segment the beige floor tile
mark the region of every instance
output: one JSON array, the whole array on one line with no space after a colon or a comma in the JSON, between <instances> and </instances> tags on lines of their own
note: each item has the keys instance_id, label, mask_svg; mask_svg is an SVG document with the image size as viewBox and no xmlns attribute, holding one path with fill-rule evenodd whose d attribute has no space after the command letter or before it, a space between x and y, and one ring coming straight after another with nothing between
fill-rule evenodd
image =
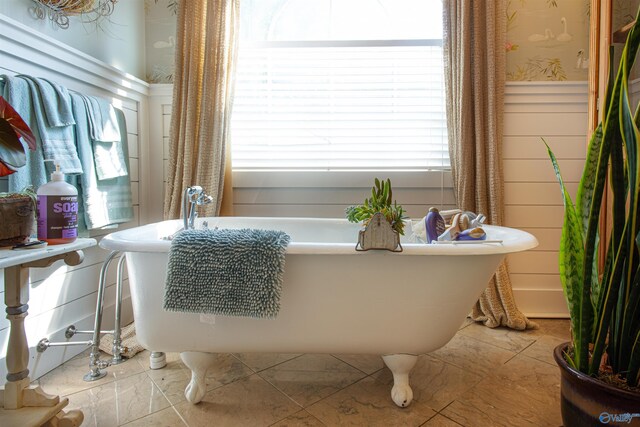
<instances>
[{"instance_id":1,"label":"beige floor tile","mask_svg":"<svg viewBox=\"0 0 640 427\"><path fill-rule=\"evenodd\" d=\"M410 382L414 395L414 400L425 404L437 411L441 410L475 385L481 381L481 376L442 361L434 357L423 355L418 360L410 375ZM391 373L387 368L373 375L377 380L387 384L390 391L393 384L393 378Z\"/></svg>"},{"instance_id":2,"label":"beige floor tile","mask_svg":"<svg viewBox=\"0 0 640 427\"><path fill-rule=\"evenodd\" d=\"M166 367L158 370L149 370L145 372L154 382L172 404L176 404L185 400L184 393L185 389L191 378L191 371L183 364L181 360L173 360L168 363ZM251 370L230 354L216 354L214 363L212 364L207 372L207 390L211 390L252 374Z\"/></svg>"},{"instance_id":3,"label":"beige floor tile","mask_svg":"<svg viewBox=\"0 0 640 427\"><path fill-rule=\"evenodd\" d=\"M73 394L68 396L70 401L68 409L82 409L85 419L82 425L84 427L90 426L107 427L125 424L166 408L170 407L170 403L144 372L139 374Z\"/></svg>"},{"instance_id":4,"label":"beige floor tile","mask_svg":"<svg viewBox=\"0 0 640 427\"><path fill-rule=\"evenodd\" d=\"M570 340L571 337L570 332L570 323L569 319L547 319L537 318L532 320L538 324L539 328L530 332L536 335L549 335L564 340L565 342Z\"/></svg>"},{"instance_id":5,"label":"beige floor tile","mask_svg":"<svg viewBox=\"0 0 640 427\"><path fill-rule=\"evenodd\" d=\"M453 364L472 373L484 376L488 375L495 371L498 366L502 365L517 353L509 351L458 333L447 345L440 349L429 354L448 363Z\"/></svg>"},{"instance_id":6,"label":"beige floor tile","mask_svg":"<svg viewBox=\"0 0 640 427\"><path fill-rule=\"evenodd\" d=\"M491 344L516 353L521 351L530 345L535 341L536 337L528 331L520 331L502 327L494 328L490 328L478 323L474 323L461 330L459 334L465 335L486 343Z\"/></svg>"},{"instance_id":7,"label":"beige floor tile","mask_svg":"<svg viewBox=\"0 0 640 427\"><path fill-rule=\"evenodd\" d=\"M429 427L461 427L461 425L440 414L438 414L432 418L422 426Z\"/></svg>"},{"instance_id":8,"label":"beige floor tile","mask_svg":"<svg viewBox=\"0 0 640 427\"><path fill-rule=\"evenodd\" d=\"M328 354L307 354L260 372L260 376L276 387L300 405L306 407L334 393L364 377L364 373Z\"/></svg>"},{"instance_id":9,"label":"beige floor tile","mask_svg":"<svg viewBox=\"0 0 640 427\"><path fill-rule=\"evenodd\" d=\"M545 336L540 337L530 346L524 350L521 354L525 355L550 364L554 366L557 366L553 356L553 352L555 347L566 342L566 340L551 336Z\"/></svg>"},{"instance_id":10,"label":"beige floor tile","mask_svg":"<svg viewBox=\"0 0 640 427\"><path fill-rule=\"evenodd\" d=\"M461 325L459 329L459 330L465 328L470 325L475 323L470 317L466 317L462 324Z\"/></svg>"},{"instance_id":11,"label":"beige floor tile","mask_svg":"<svg viewBox=\"0 0 640 427\"><path fill-rule=\"evenodd\" d=\"M560 413L560 395L559 374L557 368L523 355L518 355L496 371L495 375L486 378L442 411L443 415L467 427L482 426L502 426L509 427L526 426L539 427L552 426L556 427L562 424Z\"/></svg>"},{"instance_id":12,"label":"beige floor tile","mask_svg":"<svg viewBox=\"0 0 640 427\"><path fill-rule=\"evenodd\" d=\"M358 369L367 374L372 374L377 371L385 367L384 363L380 355L352 354L339 354L337 355L333 355L344 362Z\"/></svg>"},{"instance_id":13,"label":"beige floor tile","mask_svg":"<svg viewBox=\"0 0 640 427\"><path fill-rule=\"evenodd\" d=\"M128 360L120 364L108 367L102 371L108 373L104 378L90 382L83 381L83 376L89 372L89 355L88 350L72 359L50 372L40 378L37 382L43 389L46 393L63 396L109 383L115 380L125 378L142 372L142 367L136 362L132 360ZM107 359L111 357L105 353L101 353L101 359Z\"/></svg>"},{"instance_id":14,"label":"beige floor tile","mask_svg":"<svg viewBox=\"0 0 640 427\"><path fill-rule=\"evenodd\" d=\"M435 415L435 411L423 402L415 401L407 408L401 408L395 405L390 396L391 387L369 376L360 381L307 408L309 412L325 424L329 426L419 426Z\"/></svg>"},{"instance_id":15,"label":"beige floor tile","mask_svg":"<svg viewBox=\"0 0 640 427\"><path fill-rule=\"evenodd\" d=\"M304 410L302 410L273 425L272 427L321 427L325 425L315 417Z\"/></svg>"},{"instance_id":16,"label":"beige floor tile","mask_svg":"<svg viewBox=\"0 0 640 427\"><path fill-rule=\"evenodd\" d=\"M200 403L193 405L185 401L175 406L177 411L190 427L231 426L268 426L300 411L300 407L256 374L250 376L208 392Z\"/></svg>"},{"instance_id":17,"label":"beige floor tile","mask_svg":"<svg viewBox=\"0 0 640 427\"><path fill-rule=\"evenodd\" d=\"M302 354L276 353L234 353L233 355L256 372L258 372L269 368L297 357Z\"/></svg>"},{"instance_id":18,"label":"beige floor tile","mask_svg":"<svg viewBox=\"0 0 640 427\"><path fill-rule=\"evenodd\" d=\"M174 409L173 406L126 424L124 425L127 427L187 427L187 424L183 421L179 415Z\"/></svg>"}]
</instances>

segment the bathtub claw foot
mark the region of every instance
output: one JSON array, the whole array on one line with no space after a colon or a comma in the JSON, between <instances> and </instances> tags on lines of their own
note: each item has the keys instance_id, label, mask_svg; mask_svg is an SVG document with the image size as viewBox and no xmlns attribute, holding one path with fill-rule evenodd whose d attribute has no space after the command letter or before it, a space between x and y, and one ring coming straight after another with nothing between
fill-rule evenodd
<instances>
[{"instance_id":1,"label":"bathtub claw foot","mask_svg":"<svg viewBox=\"0 0 640 427\"><path fill-rule=\"evenodd\" d=\"M408 354L394 354L382 356L384 362L391 371L393 375L394 383L391 393L392 400L400 407L407 407L411 402L413 398L413 392L409 384L409 374L411 370L417 362L417 356Z\"/></svg>"},{"instance_id":2,"label":"bathtub claw foot","mask_svg":"<svg viewBox=\"0 0 640 427\"><path fill-rule=\"evenodd\" d=\"M200 402L206 393L206 374L209 367L213 362L215 358L215 354L200 352L182 352L180 356L185 365L191 370L192 374L190 383L187 386L185 390L185 398L192 404L196 404Z\"/></svg>"}]
</instances>

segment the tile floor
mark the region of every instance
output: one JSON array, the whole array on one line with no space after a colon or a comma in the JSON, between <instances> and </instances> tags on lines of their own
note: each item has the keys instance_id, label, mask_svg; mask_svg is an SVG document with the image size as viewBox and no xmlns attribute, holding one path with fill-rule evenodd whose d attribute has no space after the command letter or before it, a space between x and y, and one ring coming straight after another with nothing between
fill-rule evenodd
<instances>
[{"instance_id":1,"label":"tile floor","mask_svg":"<svg viewBox=\"0 0 640 427\"><path fill-rule=\"evenodd\" d=\"M70 400L69 408L81 408L86 416L83 426L279 426L428 426L432 427L481 426L560 426L559 372L551 353L555 346L570 339L568 320L537 319L540 329L523 332L489 328L467 321L449 344L435 352L421 356L412 372L410 380L414 393L414 400L408 408L397 408L390 398L392 375L378 356L298 354L220 354L207 379L208 391L201 403L193 406L184 400L184 390L191 373L181 362L178 354L167 354L168 366L160 370L148 370L148 352L141 353L124 363L107 369L108 375L99 381L87 383L81 379L87 371L88 357L84 353L37 380L46 392L67 396Z\"/></svg>"}]
</instances>

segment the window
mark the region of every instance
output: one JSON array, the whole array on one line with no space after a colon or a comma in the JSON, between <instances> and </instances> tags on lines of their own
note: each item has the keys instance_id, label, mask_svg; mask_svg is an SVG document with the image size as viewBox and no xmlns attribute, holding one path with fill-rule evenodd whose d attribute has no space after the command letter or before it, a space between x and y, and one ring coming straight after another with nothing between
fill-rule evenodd
<instances>
[{"instance_id":1,"label":"window","mask_svg":"<svg viewBox=\"0 0 640 427\"><path fill-rule=\"evenodd\" d=\"M439 0L246 0L241 5L241 34L231 134L234 170L441 170L449 168L443 81L441 5Z\"/></svg>"}]
</instances>

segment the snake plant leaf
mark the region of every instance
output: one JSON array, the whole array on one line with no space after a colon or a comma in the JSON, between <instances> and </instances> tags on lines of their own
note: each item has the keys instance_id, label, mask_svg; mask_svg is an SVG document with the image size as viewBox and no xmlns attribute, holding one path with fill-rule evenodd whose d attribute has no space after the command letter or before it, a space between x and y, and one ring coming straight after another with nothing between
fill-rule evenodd
<instances>
[{"instance_id":1,"label":"snake plant leaf","mask_svg":"<svg viewBox=\"0 0 640 427\"><path fill-rule=\"evenodd\" d=\"M635 336L635 340L632 348L628 370L627 375L627 381L628 385L634 387L638 385L640 372L640 330L638 330Z\"/></svg>"},{"instance_id":2,"label":"snake plant leaf","mask_svg":"<svg viewBox=\"0 0 640 427\"><path fill-rule=\"evenodd\" d=\"M640 189L640 172L637 146L639 137L639 132L635 123L635 119L632 115L629 97L628 76L624 75L621 98L622 107L620 111L620 120L622 140L626 149L626 159L628 163L628 176L629 206L627 216L627 220L631 222L627 238L629 246L636 246L636 242L638 226L638 201ZM632 277L635 272L634 262L628 262L626 279L628 284L632 284ZM629 254L633 256L633 247L628 249Z\"/></svg>"},{"instance_id":3,"label":"snake plant leaf","mask_svg":"<svg viewBox=\"0 0 640 427\"><path fill-rule=\"evenodd\" d=\"M599 123L596 129L592 135L588 146L588 150L584 168L577 194L576 201L576 206L577 212L582 222L583 236L586 236L587 229L591 204L593 199L594 179L597 167L600 149L602 144L602 123Z\"/></svg>"},{"instance_id":4,"label":"snake plant leaf","mask_svg":"<svg viewBox=\"0 0 640 427\"><path fill-rule=\"evenodd\" d=\"M545 144L561 189L565 211L559 255L559 267L561 282L571 317L575 359L570 362L578 367L583 347L579 344L583 339L584 326L580 323L582 319L581 312L583 302L581 301L583 277L583 268L584 252L582 226L582 222L573 203L564 183L556 157L544 139Z\"/></svg>"},{"instance_id":5,"label":"snake plant leaf","mask_svg":"<svg viewBox=\"0 0 640 427\"><path fill-rule=\"evenodd\" d=\"M626 263L625 273L617 289L617 300L609 333L609 340L614 344L611 346L612 366L616 371L626 371L633 344L630 339L635 323L628 315L634 311L637 301L632 301L631 296L637 298L636 293L631 290L638 287L638 258L637 254L638 230L638 208L640 173L638 154L638 145L639 134L636 124L636 117L632 117L629 99L628 76L623 72L620 117L621 135L626 151L627 170L629 171L626 184L629 196L627 217L628 227L625 239L628 256ZM627 59L623 57L623 67Z\"/></svg>"},{"instance_id":6,"label":"snake plant leaf","mask_svg":"<svg viewBox=\"0 0 640 427\"><path fill-rule=\"evenodd\" d=\"M582 223L582 231L583 239L587 238L586 237L589 220L590 210L593 199L593 195L596 171L602 142L602 123L599 123L591 137L588 147L586 160L576 198L576 212ZM591 301L593 306L597 305L600 284L597 263L593 263L591 271ZM599 250L599 237L597 234L593 250L595 259Z\"/></svg>"},{"instance_id":7,"label":"snake plant leaf","mask_svg":"<svg viewBox=\"0 0 640 427\"><path fill-rule=\"evenodd\" d=\"M629 295L625 298L624 293L620 292L616 309L617 320L616 329L611 335L616 341L617 346L611 349L617 350L617 354L615 360L621 371L628 371L624 368L629 365L631 360L632 349L634 345L634 338L636 334L640 329L640 266L637 267Z\"/></svg>"},{"instance_id":8,"label":"snake plant leaf","mask_svg":"<svg viewBox=\"0 0 640 427\"><path fill-rule=\"evenodd\" d=\"M610 276L602 282L601 299L598 306L596 322L594 330L592 359L587 372L594 376L599 370L601 358L605 348L607 336L611 336L612 367L617 370L617 362L620 351L620 345L621 319L617 314L625 302L618 300L620 288L631 281L632 267L633 250L630 246L635 244L635 214L626 216L627 192L629 193L633 204L637 204L638 189L637 180L637 167L635 147L638 132L632 129L635 125L631 116L628 97L626 53L629 49L625 47L621 61L612 99L608 119L604 127L605 131L604 144L611 141L611 184L613 196L613 224L611 244L615 251L614 261ZM632 167L625 175L624 166L623 146L627 149L627 168ZM630 206L633 212L637 207ZM618 116L613 115L614 110Z\"/></svg>"}]
</instances>

